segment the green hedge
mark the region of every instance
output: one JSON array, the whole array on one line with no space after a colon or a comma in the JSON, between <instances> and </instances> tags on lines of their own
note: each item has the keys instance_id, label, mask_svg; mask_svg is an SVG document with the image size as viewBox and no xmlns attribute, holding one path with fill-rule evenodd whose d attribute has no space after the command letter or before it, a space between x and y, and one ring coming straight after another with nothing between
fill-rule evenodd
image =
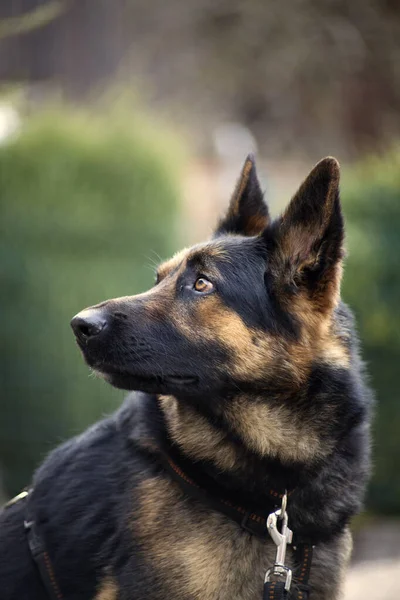
<instances>
[{"instance_id":1,"label":"green hedge","mask_svg":"<svg viewBox=\"0 0 400 600\"><path fill-rule=\"evenodd\" d=\"M384 159L371 159L349 173L344 179L342 196L347 222L349 256L345 271L343 295L355 311L365 359L367 363L377 400L374 427L374 474L369 493L368 505L371 510L386 514L392 513L400 514L400 478L399 474L400 456L400 356L400 153L394 153Z\"/></svg>"},{"instance_id":2,"label":"green hedge","mask_svg":"<svg viewBox=\"0 0 400 600\"><path fill-rule=\"evenodd\" d=\"M180 245L177 239L177 168L166 157L173 153L154 149L165 143L141 121L129 122L112 114L96 117L61 109L31 117L18 137L0 148L0 307L1 347L0 470L8 493L13 493L29 482L31 471L53 446L115 408L124 394L91 377L75 344L69 324L71 317L84 307L112 297L139 292L152 284L154 277L151 265L160 256L166 257Z\"/></svg>"}]
</instances>

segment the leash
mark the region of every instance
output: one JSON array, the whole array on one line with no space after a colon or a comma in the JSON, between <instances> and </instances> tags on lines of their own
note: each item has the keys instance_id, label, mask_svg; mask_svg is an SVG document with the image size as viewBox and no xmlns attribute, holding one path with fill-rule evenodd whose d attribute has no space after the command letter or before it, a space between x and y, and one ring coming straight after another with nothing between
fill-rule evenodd
<instances>
[{"instance_id":1,"label":"leash","mask_svg":"<svg viewBox=\"0 0 400 600\"><path fill-rule=\"evenodd\" d=\"M46 549L44 541L39 528L30 507L29 498L34 488L24 491L13 498L5 505L5 509L12 506L18 502L24 500L27 502L24 524L24 528L27 536L27 542L32 558L38 569L41 580L50 600L63 600L63 596L58 585L50 557Z\"/></svg>"}]
</instances>

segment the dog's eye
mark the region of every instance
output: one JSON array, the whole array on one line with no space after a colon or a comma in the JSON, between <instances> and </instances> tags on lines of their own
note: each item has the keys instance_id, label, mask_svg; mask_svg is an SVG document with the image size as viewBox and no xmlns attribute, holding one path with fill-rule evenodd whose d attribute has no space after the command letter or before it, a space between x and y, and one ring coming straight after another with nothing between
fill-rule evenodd
<instances>
[{"instance_id":1,"label":"dog's eye","mask_svg":"<svg viewBox=\"0 0 400 600\"><path fill-rule=\"evenodd\" d=\"M197 292L204 293L211 292L214 288L213 284L208 280L204 277L199 277L195 282L193 287Z\"/></svg>"}]
</instances>

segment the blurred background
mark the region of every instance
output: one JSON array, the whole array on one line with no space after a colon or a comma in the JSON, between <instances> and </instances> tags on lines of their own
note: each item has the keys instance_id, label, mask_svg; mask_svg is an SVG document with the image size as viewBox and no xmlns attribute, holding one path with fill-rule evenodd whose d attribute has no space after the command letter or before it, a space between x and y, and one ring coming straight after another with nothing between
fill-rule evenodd
<instances>
[{"instance_id":1,"label":"blurred background","mask_svg":"<svg viewBox=\"0 0 400 600\"><path fill-rule=\"evenodd\" d=\"M316 161L333 153L343 165L342 198L347 221L348 251L342 294L356 312L363 350L378 401L374 426L374 470L364 514L354 522L355 550L345 600L399 599L396 577L400 577L400 406L398 395L400 345L400 4L394 0L339 0L322 3L315 0L246 0L168 0L1 0L0 11L0 502L15 494L30 481L32 471L53 447L117 407L124 395L89 375L74 342L68 321L80 309L110 297L136 293L152 285L155 265L186 243L193 243L209 235L216 217L226 205L246 152L257 151L260 177L273 213L277 214ZM369 581L373 571L376 597Z\"/></svg>"}]
</instances>

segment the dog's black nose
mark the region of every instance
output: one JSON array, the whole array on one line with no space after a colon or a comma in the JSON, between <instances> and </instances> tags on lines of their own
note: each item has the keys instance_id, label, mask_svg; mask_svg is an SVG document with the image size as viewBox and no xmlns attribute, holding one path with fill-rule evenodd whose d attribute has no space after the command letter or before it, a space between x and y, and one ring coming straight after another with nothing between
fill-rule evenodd
<instances>
[{"instance_id":1,"label":"dog's black nose","mask_svg":"<svg viewBox=\"0 0 400 600\"><path fill-rule=\"evenodd\" d=\"M76 337L80 340L84 341L100 334L107 326L107 321L101 310L97 309L86 309L74 316L71 321L71 325Z\"/></svg>"}]
</instances>

